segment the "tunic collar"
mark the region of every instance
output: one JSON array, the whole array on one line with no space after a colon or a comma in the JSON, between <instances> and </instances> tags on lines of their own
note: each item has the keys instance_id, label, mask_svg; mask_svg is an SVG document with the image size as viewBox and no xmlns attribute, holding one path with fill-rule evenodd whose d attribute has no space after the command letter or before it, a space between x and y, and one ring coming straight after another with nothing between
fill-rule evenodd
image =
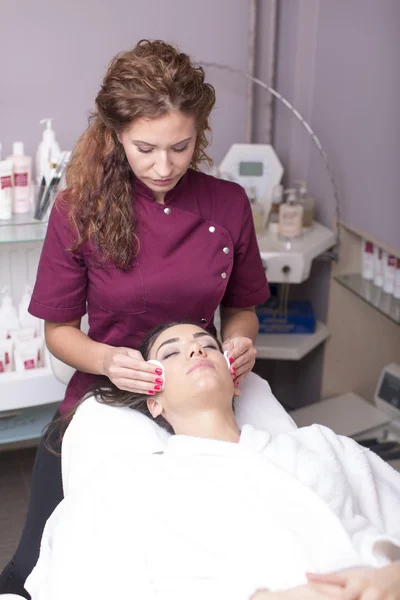
<instances>
[{"instance_id":1,"label":"tunic collar","mask_svg":"<svg viewBox=\"0 0 400 600\"><path fill-rule=\"evenodd\" d=\"M166 194L164 200L164 205L167 206L173 204L182 196L187 193L189 186L190 170L189 168L186 172L178 182L173 189L169 190ZM139 179L136 176L134 179L134 194L135 198L143 199L154 203L153 191L148 187Z\"/></svg>"}]
</instances>

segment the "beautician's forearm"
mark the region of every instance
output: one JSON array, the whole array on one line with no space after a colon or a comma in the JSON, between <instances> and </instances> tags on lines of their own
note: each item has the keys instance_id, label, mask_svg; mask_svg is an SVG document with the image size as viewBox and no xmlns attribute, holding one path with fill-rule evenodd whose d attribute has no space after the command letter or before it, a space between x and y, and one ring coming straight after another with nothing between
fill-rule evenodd
<instances>
[{"instance_id":1,"label":"beautician's forearm","mask_svg":"<svg viewBox=\"0 0 400 600\"><path fill-rule=\"evenodd\" d=\"M46 343L51 353L62 361L74 368L83 372L102 375L105 374L104 369L105 357L110 348L107 344L99 343L92 340L84 333L79 329L80 320L66 324L60 323L45 322L45 333Z\"/></svg>"},{"instance_id":2,"label":"beautician's forearm","mask_svg":"<svg viewBox=\"0 0 400 600\"><path fill-rule=\"evenodd\" d=\"M226 307L221 307L221 336L223 341L233 337L246 337L251 339L254 343L259 330L259 324L258 319L255 313L255 307L251 307L244 309L237 309Z\"/></svg>"}]
</instances>

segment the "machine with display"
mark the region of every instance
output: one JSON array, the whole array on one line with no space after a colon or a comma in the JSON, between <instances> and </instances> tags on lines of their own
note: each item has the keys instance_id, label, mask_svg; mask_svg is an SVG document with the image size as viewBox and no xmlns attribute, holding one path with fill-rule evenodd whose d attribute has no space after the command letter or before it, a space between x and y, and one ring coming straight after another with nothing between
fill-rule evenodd
<instances>
[{"instance_id":1,"label":"machine with display","mask_svg":"<svg viewBox=\"0 0 400 600\"><path fill-rule=\"evenodd\" d=\"M222 161L219 167L220 176L238 183L248 192L251 189L255 190L257 201L263 205L265 214L268 215L271 205L272 191L275 185L280 183L283 173L283 167L272 146L267 144L233 144Z\"/></svg>"},{"instance_id":2,"label":"machine with display","mask_svg":"<svg viewBox=\"0 0 400 600\"><path fill-rule=\"evenodd\" d=\"M296 410L291 412L291 416L299 427L308 426L315 423L327 426L338 434L352 437L362 445L372 450L395 468L400 471L400 365L392 363L384 367L379 377L372 404L355 393L348 393L319 402Z\"/></svg>"}]
</instances>

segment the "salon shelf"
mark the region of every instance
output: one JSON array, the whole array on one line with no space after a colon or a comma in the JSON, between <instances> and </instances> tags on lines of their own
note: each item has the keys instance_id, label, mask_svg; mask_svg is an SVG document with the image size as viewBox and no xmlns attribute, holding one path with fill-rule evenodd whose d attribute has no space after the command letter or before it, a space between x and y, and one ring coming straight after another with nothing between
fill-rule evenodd
<instances>
[{"instance_id":1,"label":"salon shelf","mask_svg":"<svg viewBox=\"0 0 400 600\"><path fill-rule=\"evenodd\" d=\"M33 407L39 405L45 405L61 401L65 394L65 385L60 382L56 379L50 366L40 368L32 369L22 373L17 372L5 373L0 373L0 416L5 411L10 411Z\"/></svg>"},{"instance_id":2,"label":"salon shelf","mask_svg":"<svg viewBox=\"0 0 400 600\"><path fill-rule=\"evenodd\" d=\"M36 442L41 438L43 431L46 426L52 419L57 409L58 402L46 405L36 406L19 410L2 413L0 411L0 451L2 446L24 442Z\"/></svg>"},{"instance_id":3,"label":"salon shelf","mask_svg":"<svg viewBox=\"0 0 400 600\"><path fill-rule=\"evenodd\" d=\"M9 243L29 242L34 241L43 241L46 233L47 225L47 221L39 221L34 218L33 211L25 214L13 215L11 220L0 220L0 244Z\"/></svg>"},{"instance_id":4,"label":"salon shelf","mask_svg":"<svg viewBox=\"0 0 400 600\"><path fill-rule=\"evenodd\" d=\"M313 334L259 334L256 339L255 346L257 350L257 359L296 360L300 360L314 349L325 341L330 336L327 328L322 322L317 322L316 329Z\"/></svg>"},{"instance_id":5,"label":"salon shelf","mask_svg":"<svg viewBox=\"0 0 400 600\"><path fill-rule=\"evenodd\" d=\"M264 265L267 278L270 283L301 283L308 279L310 272L313 260L336 245L337 239L336 233L318 222L314 222L312 229L304 234L302 238L289 242L285 242L279 239L278 233L272 232L268 230L263 234L257 236L259 249Z\"/></svg>"},{"instance_id":6,"label":"salon shelf","mask_svg":"<svg viewBox=\"0 0 400 600\"><path fill-rule=\"evenodd\" d=\"M383 292L382 288L375 286L372 281L364 280L359 273L336 276L335 280L359 298L388 318L397 325L400 325L400 300L396 299L392 296Z\"/></svg>"}]
</instances>

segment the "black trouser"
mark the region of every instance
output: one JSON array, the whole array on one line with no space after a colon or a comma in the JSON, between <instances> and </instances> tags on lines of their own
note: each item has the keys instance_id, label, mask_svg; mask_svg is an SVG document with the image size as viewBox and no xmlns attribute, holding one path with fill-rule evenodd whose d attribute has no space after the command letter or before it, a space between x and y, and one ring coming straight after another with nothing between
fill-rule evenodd
<instances>
[{"instance_id":1,"label":"black trouser","mask_svg":"<svg viewBox=\"0 0 400 600\"><path fill-rule=\"evenodd\" d=\"M37 562L42 535L46 521L63 498L61 471L61 457L51 453L42 439L37 451L33 471L30 496L26 520L19 544L15 554L0 576L0 594L11 593L18 594L28 599L31 597L24 588L24 584L28 576ZM58 434L54 436L54 442L52 437L51 447L59 454L61 445ZM54 419L59 417L58 410Z\"/></svg>"}]
</instances>

